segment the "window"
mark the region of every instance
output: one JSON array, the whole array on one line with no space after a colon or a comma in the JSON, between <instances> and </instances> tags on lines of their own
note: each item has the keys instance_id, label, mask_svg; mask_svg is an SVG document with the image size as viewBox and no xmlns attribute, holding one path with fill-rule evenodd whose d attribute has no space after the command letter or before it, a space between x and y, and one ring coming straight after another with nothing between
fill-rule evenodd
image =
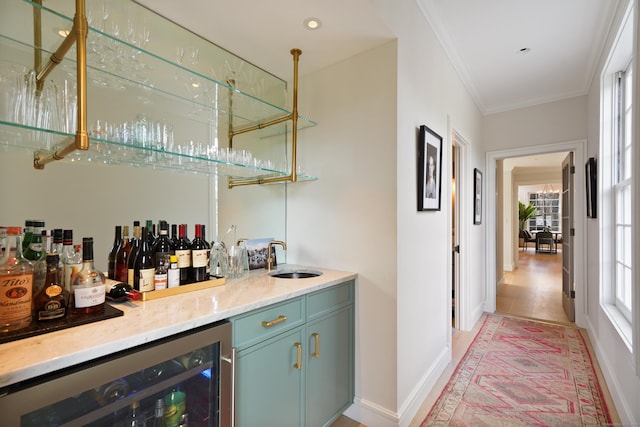
<instances>
[{"instance_id":1,"label":"window","mask_svg":"<svg viewBox=\"0 0 640 427\"><path fill-rule=\"evenodd\" d=\"M631 226L632 220L631 173L632 167L632 80L633 70L630 64L625 70L617 73L615 80L614 127L615 126L612 158L614 162L614 181L613 185L615 242L614 249L614 255L615 269L614 274L615 292L615 305L627 319L631 323L632 299L632 264L631 260L632 232Z\"/></svg>"},{"instance_id":2,"label":"window","mask_svg":"<svg viewBox=\"0 0 640 427\"><path fill-rule=\"evenodd\" d=\"M633 140L634 116L632 100L634 73L634 32L633 25L634 11L632 2L627 10L601 76L601 124L600 157L598 164L600 247L600 286L601 306L631 352L635 354L639 374L640 371L640 342L633 342L633 325L636 315L638 298L632 292L634 276L633 247L638 245L632 238L632 229L635 225L632 202L635 189L633 173Z\"/></svg>"},{"instance_id":3,"label":"window","mask_svg":"<svg viewBox=\"0 0 640 427\"><path fill-rule=\"evenodd\" d=\"M553 232L560 232L560 194L556 191L542 191L544 192L530 193L529 196L529 200L536 208L537 215L529 220L529 231L533 232L542 231L546 228Z\"/></svg>"}]
</instances>

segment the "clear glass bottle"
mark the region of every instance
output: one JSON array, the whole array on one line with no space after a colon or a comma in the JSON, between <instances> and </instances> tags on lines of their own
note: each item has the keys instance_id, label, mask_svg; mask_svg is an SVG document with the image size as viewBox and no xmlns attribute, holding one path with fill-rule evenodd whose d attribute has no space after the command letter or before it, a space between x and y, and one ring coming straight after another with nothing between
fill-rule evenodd
<instances>
[{"instance_id":1,"label":"clear glass bottle","mask_svg":"<svg viewBox=\"0 0 640 427\"><path fill-rule=\"evenodd\" d=\"M105 302L105 278L103 273L95 268L94 264L93 243L93 238L89 237L83 238L82 253L83 267L74 277L72 282L73 298L73 303L72 305L74 314L90 314L103 311Z\"/></svg>"},{"instance_id":2,"label":"clear glass bottle","mask_svg":"<svg viewBox=\"0 0 640 427\"><path fill-rule=\"evenodd\" d=\"M54 229L52 233L53 235L52 245L51 249L50 254L55 254L61 256L63 249L64 244L63 233L63 229Z\"/></svg>"},{"instance_id":3,"label":"clear glass bottle","mask_svg":"<svg viewBox=\"0 0 640 427\"><path fill-rule=\"evenodd\" d=\"M68 303L68 298L69 294L60 282L59 265L59 255L55 254L48 254L46 259L47 269L47 274L45 283L43 287L34 297L34 318L38 321L46 321L58 319L65 317Z\"/></svg>"},{"instance_id":4,"label":"clear glass bottle","mask_svg":"<svg viewBox=\"0 0 640 427\"><path fill-rule=\"evenodd\" d=\"M18 227L8 227L6 231L5 250L0 261L0 332L8 332L28 327L32 321L32 304L34 271L32 263L22 256L22 228Z\"/></svg>"}]
</instances>

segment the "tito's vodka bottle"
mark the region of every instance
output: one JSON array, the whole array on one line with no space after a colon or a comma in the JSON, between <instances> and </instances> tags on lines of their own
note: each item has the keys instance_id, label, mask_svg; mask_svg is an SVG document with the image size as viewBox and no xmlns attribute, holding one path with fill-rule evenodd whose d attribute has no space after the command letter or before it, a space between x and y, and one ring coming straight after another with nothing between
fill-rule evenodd
<instances>
[{"instance_id":1,"label":"tito's vodka bottle","mask_svg":"<svg viewBox=\"0 0 640 427\"><path fill-rule=\"evenodd\" d=\"M83 267L74 277L72 282L73 298L73 314L89 314L99 312L104 310L105 296L105 278L103 273L95 269L94 265L93 246L93 238L89 237L84 237L83 242L82 256L83 262Z\"/></svg>"},{"instance_id":2,"label":"tito's vodka bottle","mask_svg":"<svg viewBox=\"0 0 640 427\"><path fill-rule=\"evenodd\" d=\"M34 271L31 262L22 256L21 227L7 227L6 232L6 246L4 252L0 256L0 332L7 332L24 328L30 325L32 320L32 292Z\"/></svg>"}]
</instances>

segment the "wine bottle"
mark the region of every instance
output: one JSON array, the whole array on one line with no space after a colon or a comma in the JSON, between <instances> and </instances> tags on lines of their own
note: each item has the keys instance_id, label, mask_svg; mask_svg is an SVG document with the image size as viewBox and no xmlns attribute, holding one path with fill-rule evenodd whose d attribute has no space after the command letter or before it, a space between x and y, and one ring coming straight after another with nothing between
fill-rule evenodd
<instances>
[{"instance_id":1,"label":"wine bottle","mask_svg":"<svg viewBox=\"0 0 640 427\"><path fill-rule=\"evenodd\" d=\"M202 224L195 224L195 236L191 244L192 272L192 277L194 282L199 282L208 280L207 268L208 262L207 257L207 253L209 250L202 237Z\"/></svg>"},{"instance_id":2,"label":"wine bottle","mask_svg":"<svg viewBox=\"0 0 640 427\"><path fill-rule=\"evenodd\" d=\"M133 237L131 241L131 250L129 256L127 267L128 271L127 283L134 287L135 283L135 266L136 258L140 248L141 240L141 230L139 221L134 221L134 233Z\"/></svg>"},{"instance_id":3,"label":"wine bottle","mask_svg":"<svg viewBox=\"0 0 640 427\"><path fill-rule=\"evenodd\" d=\"M128 283L128 266L129 256L131 252L132 247L131 243L129 239L129 227L126 225L122 227L122 238L119 246L116 252L115 265L115 280L121 282Z\"/></svg>"},{"instance_id":4,"label":"wine bottle","mask_svg":"<svg viewBox=\"0 0 640 427\"><path fill-rule=\"evenodd\" d=\"M171 237L170 239L174 248L177 246L179 238L178 239L178 234L177 230L178 228L177 224L171 224Z\"/></svg>"},{"instance_id":5,"label":"wine bottle","mask_svg":"<svg viewBox=\"0 0 640 427\"><path fill-rule=\"evenodd\" d=\"M180 271L180 285L184 285L190 283L191 257L191 244L189 240L186 236L186 224L180 224L178 228L179 238L178 244L175 249L175 253L178 259L178 267Z\"/></svg>"},{"instance_id":6,"label":"wine bottle","mask_svg":"<svg viewBox=\"0 0 640 427\"><path fill-rule=\"evenodd\" d=\"M201 223L201 234L202 240L203 240L206 247L206 273L207 281L210 277L211 267L210 263L211 261L211 246L207 240L206 238L205 225Z\"/></svg>"},{"instance_id":7,"label":"wine bottle","mask_svg":"<svg viewBox=\"0 0 640 427\"><path fill-rule=\"evenodd\" d=\"M5 250L0 259L0 295L0 332L8 332L28 327L32 323L33 267L30 261L22 256L22 231L19 227L7 227L6 234Z\"/></svg>"},{"instance_id":8,"label":"wine bottle","mask_svg":"<svg viewBox=\"0 0 640 427\"><path fill-rule=\"evenodd\" d=\"M153 221L151 220L146 220L147 240L150 248L153 247L154 242L156 237L154 232L154 228Z\"/></svg>"},{"instance_id":9,"label":"wine bottle","mask_svg":"<svg viewBox=\"0 0 640 427\"><path fill-rule=\"evenodd\" d=\"M123 302L128 299L133 300L141 300L142 298L141 293L132 288L128 283L119 282L114 280L106 279L105 286L105 292L107 299L112 300L118 302Z\"/></svg>"},{"instance_id":10,"label":"wine bottle","mask_svg":"<svg viewBox=\"0 0 640 427\"><path fill-rule=\"evenodd\" d=\"M159 226L159 234L154 243L152 247L153 257L153 263L156 268L158 264L158 260L164 261L165 255L169 255L174 254L175 250L174 246L171 241L168 234L168 225L166 221L160 221Z\"/></svg>"},{"instance_id":11,"label":"wine bottle","mask_svg":"<svg viewBox=\"0 0 640 427\"><path fill-rule=\"evenodd\" d=\"M148 232L145 226L142 229L142 236L140 249L136 257L134 276L134 289L141 292L145 292L154 290L154 281L155 269L153 264L151 248L148 243Z\"/></svg>"},{"instance_id":12,"label":"wine bottle","mask_svg":"<svg viewBox=\"0 0 640 427\"><path fill-rule=\"evenodd\" d=\"M90 314L100 312L104 310L105 298L105 278L103 273L95 268L94 263L93 238L84 236L83 240L82 251L83 267L74 277L72 282L73 298L73 303L72 305L74 314Z\"/></svg>"},{"instance_id":13,"label":"wine bottle","mask_svg":"<svg viewBox=\"0 0 640 427\"><path fill-rule=\"evenodd\" d=\"M46 259L47 269L47 273L45 283L42 289L38 292L34 298L34 316L37 321L48 321L58 319L65 317L67 308L69 294L60 281L59 266L59 255L55 254L48 254Z\"/></svg>"},{"instance_id":14,"label":"wine bottle","mask_svg":"<svg viewBox=\"0 0 640 427\"><path fill-rule=\"evenodd\" d=\"M121 243L122 237L122 227L119 225L115 225L115 231L114 240L110 251L108 255L108 272L107 277L111 279L115 279L115 266L116 254Z\"/></svg>"}]
</instances>

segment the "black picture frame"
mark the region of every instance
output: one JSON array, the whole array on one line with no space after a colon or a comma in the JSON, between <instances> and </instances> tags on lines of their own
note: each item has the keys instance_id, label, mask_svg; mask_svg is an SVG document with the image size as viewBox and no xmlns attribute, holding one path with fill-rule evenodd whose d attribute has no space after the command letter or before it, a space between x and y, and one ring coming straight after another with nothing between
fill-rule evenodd
<instances>
[{"instance_id":1,"label":"black picture frame","mask_svg":"<svg viewBox=\"0 0 640 427\"><path fill-rule=\"evenodd\" d=\"M482 223L482 206L483 202L482 197L483 177L482 172L478 169L474 167L474 200L473 204L474 208L474 217L473 224L478 225Z\"/></svg>"},{"instance_id":2,"label":"black picture frame","mask_svg":"<svg viewBox=\"0 0 640 427\"><path fill-rule=\"evenodd\" d=\"M439 211L441 208L441 188L442 166L442 148L443 138L425 125L421 125L418 130L417 165L417 211Z\"/></svg>"},{"instance_id":3,"label":"black picture frame","mask_svg":"<svg viewBox=\"0 0 640 427\"><path fill-rule=\"evenodd\" d=\"M587 217L592 218L597 218L597 163L595 157L590 157L585 165L585 177L586 183L585 187L586 193L586 209Z\"/></svg>"}]
</instances>

